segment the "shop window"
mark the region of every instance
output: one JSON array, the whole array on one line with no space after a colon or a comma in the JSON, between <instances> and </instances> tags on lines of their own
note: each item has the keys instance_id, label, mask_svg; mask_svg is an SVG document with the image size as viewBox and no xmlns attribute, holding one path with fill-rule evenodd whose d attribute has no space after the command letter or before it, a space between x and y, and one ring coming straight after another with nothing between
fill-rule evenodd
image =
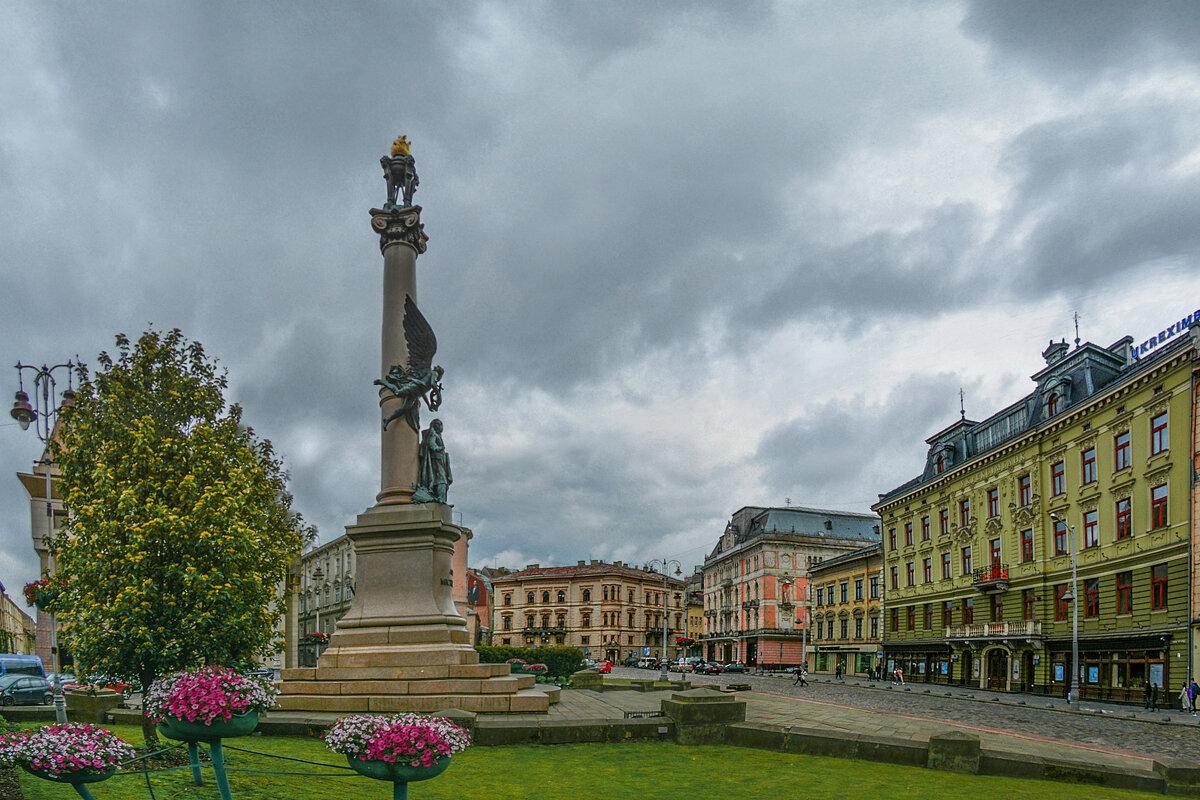
<instances>
[{"instance_id":1,"label":"shop window","mask_svg":"<svg viewBox=\"0 0 1200 800\"><path fill-rule=\"evenodd\" d=\"M1032 498L1031 475L1025 474L1018 479L1018 491L1019 505L1023 507L1031 504Z\"/></svg>"},{"instance_id":2,"label":"shop window","mask_svg":"<svg viewBox=\"0 0 1200 800\"><path fill-rule=\"evenodd\" d=\"M998 489L993 488L988 490L987 496L988 508L988 513L989 517L998 517L1000 512L999 507Z\"/></svg>"},{"instance_id":3,"label":"shop window","mask_svg":"<svg viewBox=\"0 0 1200 800\"><path fill-rule=\"evenodd\" d=\"M1116 574L1116 613L1119 615L1127 615L1132 613L1132 571L1127 571Z\"/></svg>"},{"instance_id":4,"label":"shop window","mask_svg":"<svg viewBox=\"0 0 1200 800\"><path fill-rule=\"evenodd\" d=\"M1093 447L1082 452L1081 457L1081 484L1085 485L1093 483L1097 480L1096 469L1096 449Z\"/></svg>"},{"instance_id":5,"label":"shop window","mask_svg":"<svg viewBox=\"0 0 1200 800\"><path fill-rule=\"evenodd\" d=\"M1100 605L1099 596L1099 579L1090 579L1085 581L1085 617L1098 617Z\"/></svg>"},{"instance_id":6,"label":"shop window","mask_svg":"<svg viewBox=\"0 0 1200 800\"><path fill-rule=\"evenodd\" d=\"M1151 455L1166 451L1168 447L1168 414L1165 412L1151 419L1151 426L1150 449Z\"/></svg>"},{"instance_id":7,"label":"shop window","mask_svg":"<svg viewBox=\"0 0 1200 800\"><path fill-rule=\"evenodd\" d=\"M1118 434L1114 438L1114 470L1119 471L1130 467L1130 435L1128 431Z\"/></svg>"},{"instance_id":8,"label":"shop window","mask_svg":"<svg viewBox=\"0 0 1200 800\"><path fill-rule=\"evenodd\" d=\"M1120 540L1131 536L1131 500L1127 498L1117 501L1116 506L1116 539Z\"/></svg>"},{"instance_id":9,"label":"shop window","mask_svg":"<svg viewBox=\"0 0 1200 800\"><path fill-rule=\"evenodd\" d=\"M1031 562L1034 558L1033 532L1032 529L1027 529L1020 532L1021 558L1022 562Z\"/></svg>"},{"instance_id":10,"label":"shop window","mask_svg":"<svg viewBox=\"0 0 1200 800\"><path fill-rule=\"evenodd\" d=\"M1060 621L1068 619L1068 602L1065 598L1068 586L1067 584L1058 584L1054 586L1055 596L1055 620Z\"/></svg>"},{"instance_id":11,"label":"shop window","mask_svg":"<svg viewBox=\"0 0 1200 800\"><path fill-rule=\"evenodd\" d=\"M1166 564L1160 564L1152 567L1151 571L1152 601L1151 606L1152 610L1159 610L1167 608L1168 600L1168 569Z\"/></svg>"},{"instance_id":12,"label":"shop window","mask_svg":"<svg viewBox=\"0 0 1200 800\"><path fill-rule=\"evenodd\" d=\"M931 537L930 516L923 516L921 524L921 535L922 541L928 541Z\"/></svg>"},{"instance_id":13,"label":"shop window","mask_svg":"<svg viewBox=\"0 0 1200 800\"><path fill-rule=\"evenodd\" d=\"M1151 489L1151 528L1165 527L1168 523L1168 488L1166 484L1158 486Z\"/></svg>"},{"instance_id":14,"label":"shop window","mask_svg":"<svg viewBox=\"0 0 1200 800\"><path fill-rule=\"evenodd\" d=\"M1054 532L1055 556L1068 554L1067 526L1065 521L1057 520L1054 524Z\"/></svg>"},{"instance_id":15,"label":"shop window","mask_svg":"<svg viewBox=\"0 0 1200 800\"><path fill-rule=\"evenodd\" d=\"M1055 496L1061 495L1065 493L1065 466L1064 462L1060 461L1054 463L1051 468L1051 494Z\"/></svg>"}]
</instances>

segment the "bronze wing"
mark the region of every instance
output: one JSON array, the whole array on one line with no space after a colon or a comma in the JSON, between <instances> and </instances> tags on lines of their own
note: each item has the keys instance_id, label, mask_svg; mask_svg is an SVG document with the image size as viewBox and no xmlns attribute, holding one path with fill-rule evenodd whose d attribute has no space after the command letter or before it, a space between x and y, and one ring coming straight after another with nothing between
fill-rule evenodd
<instances>
[{"instance_id":1,"label":"bronze wing","mask_svg":"<svg viewBox=\"0 0 1200 800\"><path fill-rule=\"evenodd\" d=\"M437 341L433 330L410 295L406 295L403 325L408 354L407 367L410 374L426 374L432 367L433 359L437 349Z\"/></svg>"}]
</instances>

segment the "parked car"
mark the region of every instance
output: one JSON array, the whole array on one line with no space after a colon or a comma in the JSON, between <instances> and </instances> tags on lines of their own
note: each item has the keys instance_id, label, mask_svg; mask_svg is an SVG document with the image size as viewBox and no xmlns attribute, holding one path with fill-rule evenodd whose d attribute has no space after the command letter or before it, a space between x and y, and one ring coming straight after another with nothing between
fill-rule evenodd
<instances>
[{"instance_id":1,"label":"parked car","mask_svg":"<svg viewBox=\"0 0 1200 800\"><path fill-rule=\"evenodd\" d=\"M17 674L0 676L0 704L5 706L18 705L43 704L50 705L53 701L53 688L45 678Z\"/></svg>"},{"instance_id":2,"label":"parked car","mask_svg":"<svg viewBox=\"0 0 1200 800\"><path fill-rule=\"evenodd\" d=\"M32 655L0 653L0 675L21 674L44 677L45 671L40 657Z\"/></svg>"},{"instance_id":3,"label":"parked car","mask_svg":"<svg viewBox=\"0 0 1200 800\"><path fill-rule=\"evenodd\" d=\"M613 666L612 661L602 660L597 662L596 663L596 669L599 674L610 674Z\"/></svg>"},{"instance_id":4,"label":"parked car","mask_svg":"<svg viewBox=\"0 0 1200 800\"><path fill-rule=\"evenodd\" d=\"M700 663L696 665L693 670L695 673L702 674L720 674L722 670L722 666L718 663L712 662L707 663Z\"/></svg>"},{"instance_id":5,"label":"parked car","mask_svg":"<svg viewBox=\"0 0 1200 800\"><path fill-rule=\"evenodd\" d=\"M722 666L721 672L726 673L746 673L747 669L745 665L740 663L730 663Z\"/></svg>"},{"instance_id":6,"label":"parked car","mask_svg":"<svg viewBox=\"0 0 1200 800\"><path fill-rule=\"evenodd\" d=\"M624 667L637 667L640 658L631 655L625 659L622 663Z\"/></svg>"}]
</instances>

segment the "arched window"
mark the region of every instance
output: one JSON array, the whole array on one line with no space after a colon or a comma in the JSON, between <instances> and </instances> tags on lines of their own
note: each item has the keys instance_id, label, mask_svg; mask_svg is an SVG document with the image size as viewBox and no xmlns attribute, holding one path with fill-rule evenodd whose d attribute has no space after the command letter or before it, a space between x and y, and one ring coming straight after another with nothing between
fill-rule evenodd
<instances>
[{"instance_id":1,"label":"arched window","mask_svg":"<svg viewBox=\"0 0 1200 800\"><path fill-rule=\"evenodd\" d=\"M506 606L512 606L512 594L507 592L504 596L503 604Z\"/></svg>"},{"instance_id":2,"label":"arched window","mask_svg":"<svg viewBox=\"0 0 1200 800\"><path fill-rule=\"evenodd\" d=\"M566 598L566 594L564 590L558 590L556 595L557 599L557 602L561 603L565 602Z\"/></svg>"},{"instance_id":3,"label":"arched window","mask_svg":"<svg viewBox=\"0 0 1200 800\"><path fill-rule=\"evenodd\" d=\"M591 602L591 593L589 588L582 589L582 602Z\"/></svg>"},{"instance_id":4,"label":"arched window","mask_svg":"<svg viewBox=\"0 0 1200 800\"><path fill-rule=\"evenodd\" d=\"M565 627L566 623L565 614L559 613L556 617L556 625L559 627Z\"/></svg>"},{"instance_id":5,"label":"arched window","mask_svg":"<svg viewBox=\"0 0 1200 800\"><path fill-rule=\"evenodd\" d=\"M1052 416L1058 413L1060 402L1060 397L1056 394L1051 394L1048 401L1047 407L1049 416Z\"/></svg>"},{"instance_id":6,"label":"arched window","mask_svg":"<svg viewBox=\"0 0 1200 800\"><path fill-rule=\"evenodd\" d=\"M550 595L549 591L542 591L542 603L550 603Z\"/></svg>"},{"instance_id":7,"label":"arched window","mask_svg":"<svg viewBox=\"0 0 1200 800\"><path fill-rule=\"evenodd\" d=\"M609 587L606 585L602 587L602 597L604 601L609 601Z\"/></svg>"},{"instance_id":8,"label":"arched window","mask_svg":"<svg viewBox=\"0 0 1200 800\"><path fill-rule=\"evenodd\" d=\"M532 590L527 593L527 604L533 604L535 601L535 594Z\"/></svg>"}]
</instances>

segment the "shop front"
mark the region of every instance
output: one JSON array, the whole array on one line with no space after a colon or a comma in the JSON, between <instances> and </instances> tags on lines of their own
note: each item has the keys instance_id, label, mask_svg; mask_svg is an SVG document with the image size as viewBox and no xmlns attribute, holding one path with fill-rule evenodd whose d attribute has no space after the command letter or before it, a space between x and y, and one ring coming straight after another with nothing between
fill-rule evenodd
<instances>
[{"instance_id":1,"label":"shop front","mask_svg":"<svg viewBox=\"0 0 1200 800\"><path fill-rule=\"evenodd\" d=\"M1079 641L1080 672L1079 679L1081 698L1131 702L1143 702L1146 681L1158 686L1159 704L1169 703L1186 677L1186 660L1173 674L1171 653L1185 646L1173 647L1171 636L1114 638L1100 641ZM1037 689L1041 693L1065 697L1070 688L1071 640L1055 640L1047 643L1048 661L1047 681Z\"/></svg>"},{"instance_id":2,"label":"shop front","mask_svg":"<svg viewBox=\"0 0 1200 800\"><path fill-rule=\"evenodd\" d=\"M929 642L910 645L884 645L884 668L886 677L893 677L898 669L902 671L905 682L950 683L954 674L952 652L948 645Z\"/></svg>"}]
</instances>

